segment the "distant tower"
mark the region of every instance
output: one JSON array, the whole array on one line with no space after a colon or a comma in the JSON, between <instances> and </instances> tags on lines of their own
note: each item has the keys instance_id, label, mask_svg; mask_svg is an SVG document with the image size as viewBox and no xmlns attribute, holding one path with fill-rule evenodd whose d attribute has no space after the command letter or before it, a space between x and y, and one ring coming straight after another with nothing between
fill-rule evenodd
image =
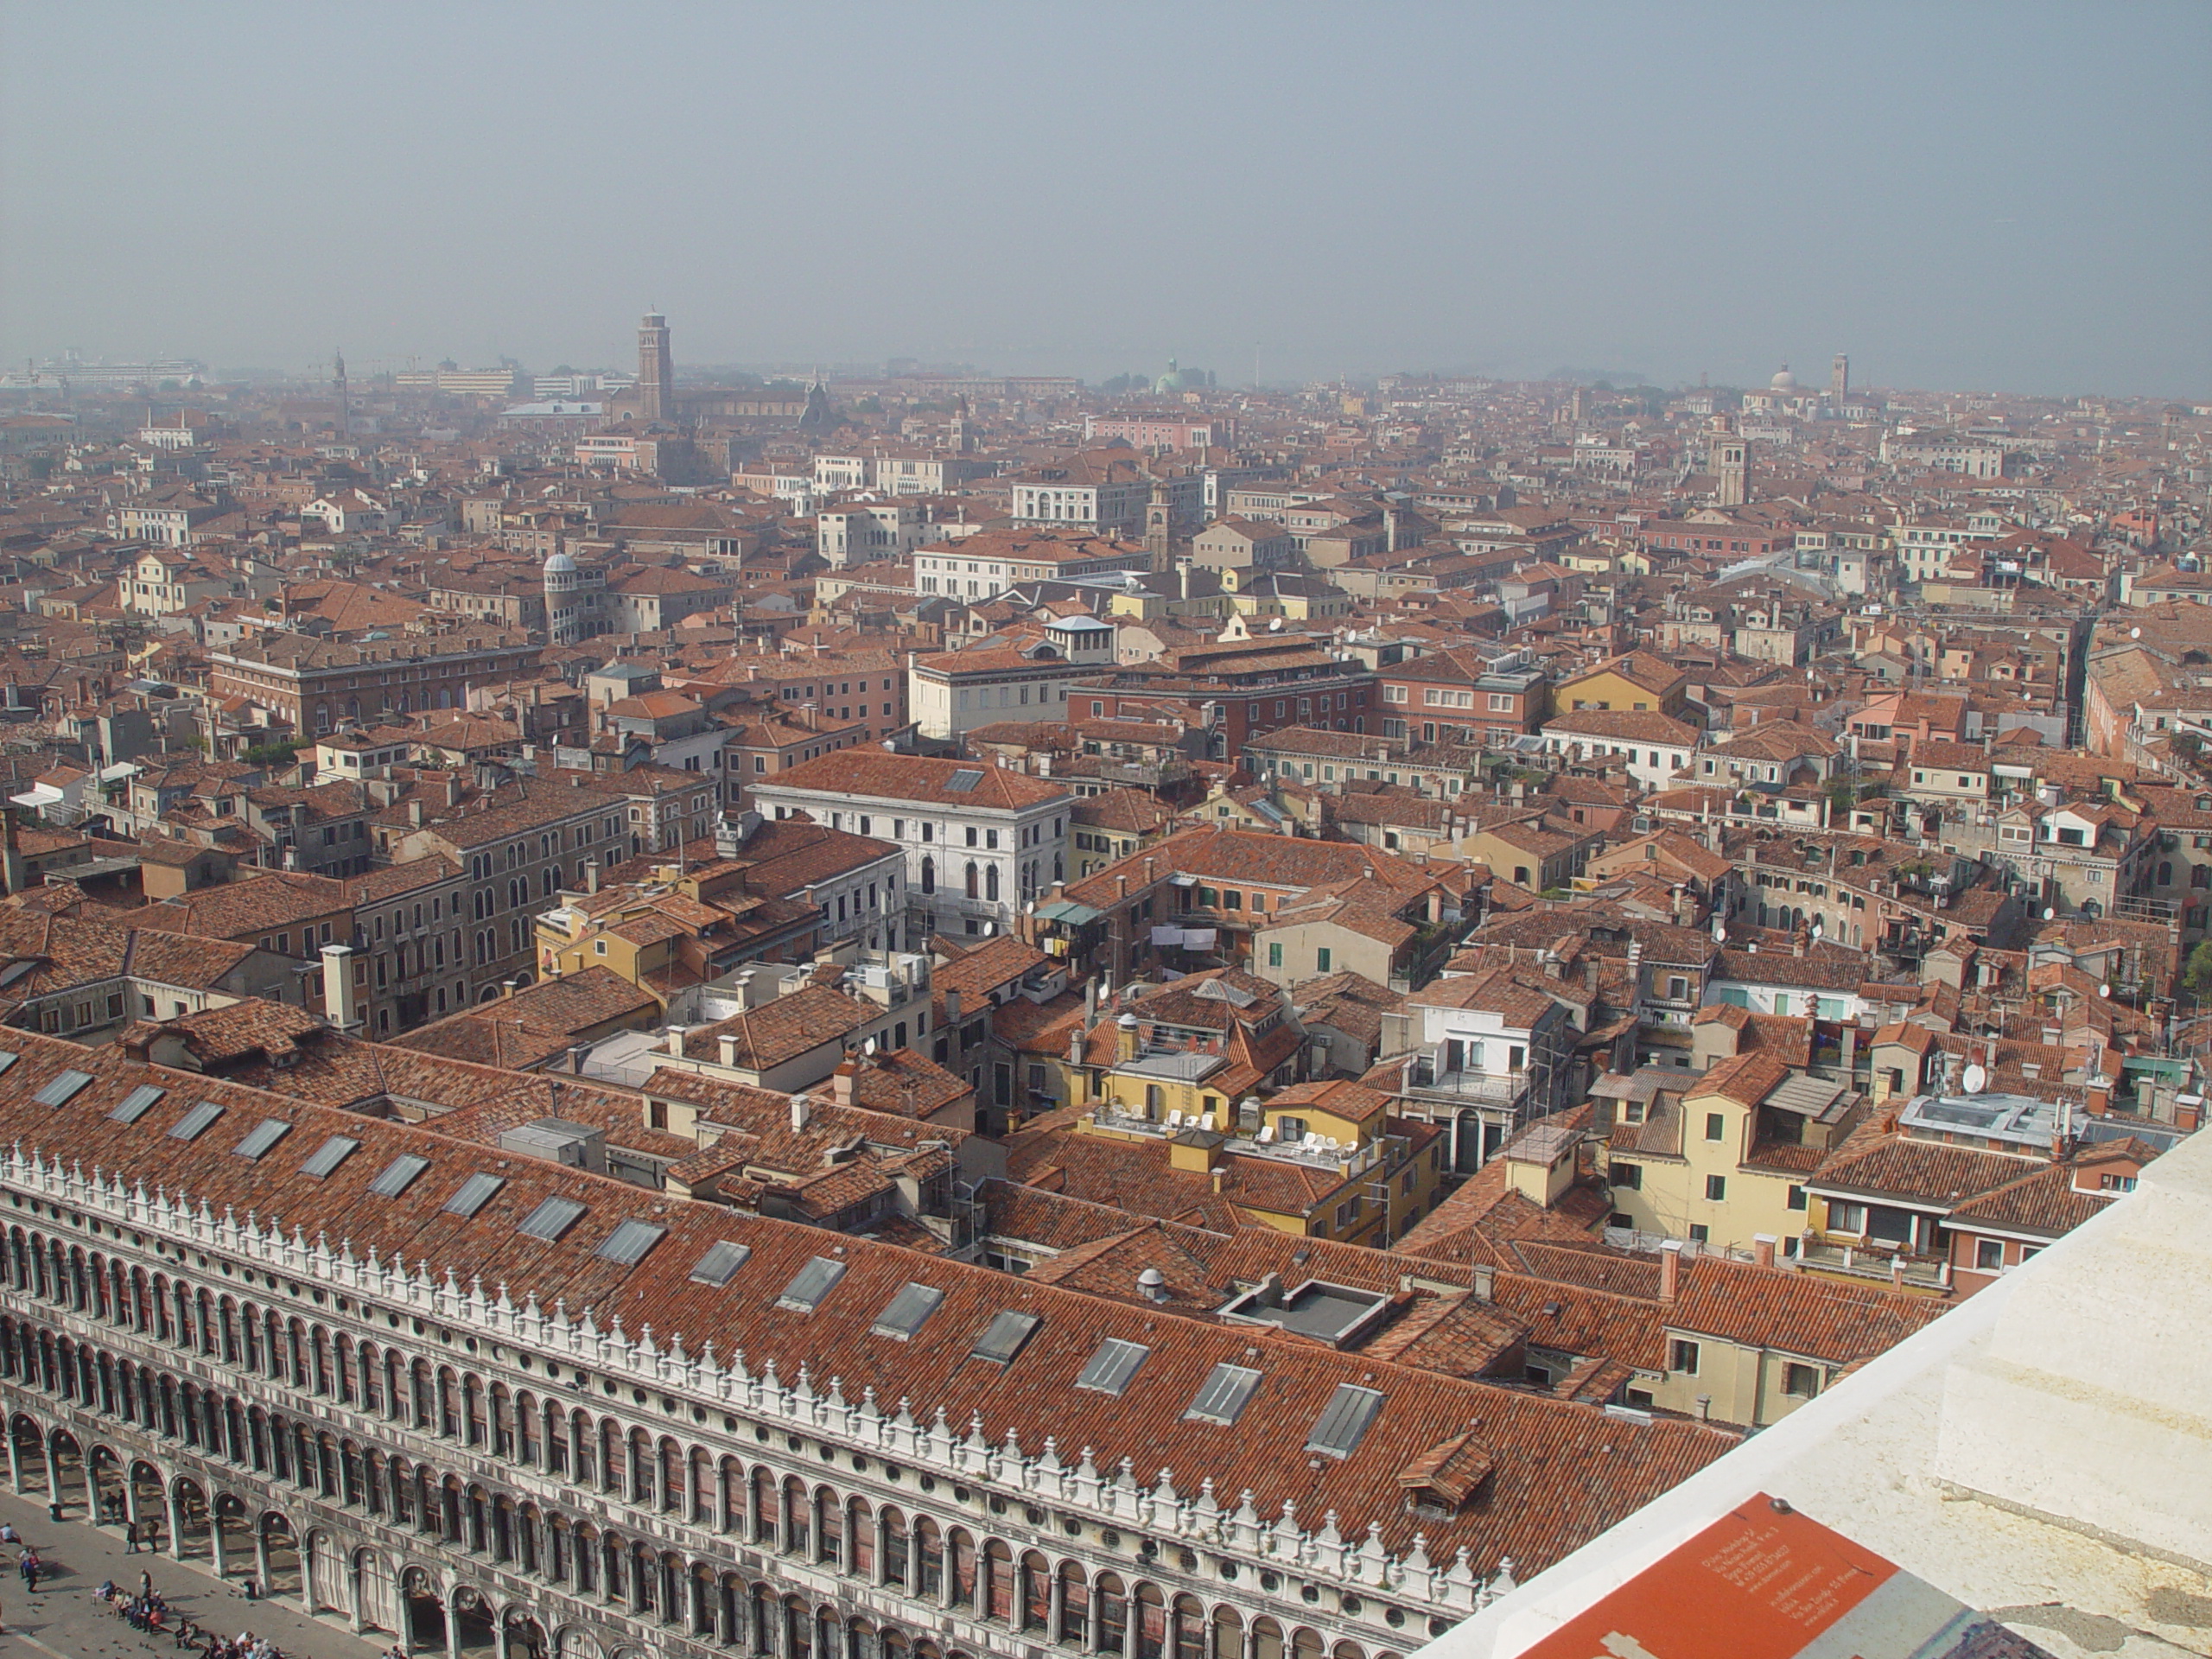
<instances>
[{"instance_id":1,"label":"distant tower","mask_svg":"<svg viewBox=\"0 0 2212 1659\"><path fill-rule=\"evenodd\" d=\"M1743 505L1748 501L1748 445L1726 416L1714 416L1708 435L1707 470L1715 478L1715 504L1723 507Z\"/></svg>"},{"instance_id":2,"label":"distant tower","mask_svg":"<svg viewBox=\"0 0 2212 1659\"><path fill-rule=\"evenodd\" d=\"M1833 357L1831 366L1830 393L1833 397L1840 400L1847 397L1849 391L1849 359L1847 353L1838 353Z\"/></svg>"},{"instance_id":3,"label":"distant tower","mask_svg":"<svg viewBox=\"0 0 2212 1659\"><path fill-rule=\"evenodd\" d=\"M339 411L338 421L340 435L350 435L350 410L346 368L341 351L334 353L333 385Z\"/></svg>"},{"instance_id":4,"label":"distant tower","mask_svg":"<svg viewBox=\"0 0 2212 1659\"><path fill-rule=\"evenodd\" d=\"M1149 568L1155 572L1165 572L1173 569L1171 510L1167 490L1163 483L1155 482L1152 487L1147 509L1144 543L1148 555Z\"/></svg>"},{"instance_id":5,"label":"distant tower","mask_svg":"<svg viewBox=\"0 0 2212 1659\"><path fill-rule=\"evenodd\" d=\"M969 427L971 410L967 397L964 393L957 396L954 415L950 428L950 445L953 453L963 454L972 453L974 446L973 435Z\"/></svg>"},{"instance_id":6,"label":"distant tower","mask_svg":"<svg viewBox=\"0 0 2212 1659\"><path fill-rule=\"evenodd\" d=\"M582 619L580 603L580 574L575 560L565 551L557 550L547 559L543 570L549 642L556 645L574 645L582 639Z\"/></svg>"},{"instance_id":7,"label":"distant tower","mask_svg":"<svg viewBox=\"0 0 2212 1659\"><path fill-rule=\"evenodd\" d=\"M639 336L639 385L641 418L648 422L674 420L676 410L669 329L664 315L652 311L643 317Z\"/></svg>"}]
</instances>

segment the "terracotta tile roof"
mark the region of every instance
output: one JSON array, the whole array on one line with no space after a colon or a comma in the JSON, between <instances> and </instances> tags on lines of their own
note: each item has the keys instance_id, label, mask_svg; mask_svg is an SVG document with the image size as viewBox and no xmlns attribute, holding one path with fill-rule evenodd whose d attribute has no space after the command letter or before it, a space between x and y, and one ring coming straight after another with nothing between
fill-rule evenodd
<instances>
[{"instance_id":1,"label":"terracotta tile roof","mask_svg":"<svg viewBox=\"0 0 2212 1659\"><path fill-rule=\"evenodd\" d=\"M1851 1365L1881 1353L1948 1310L1946 1300L1865 1287L1784 1268L1769 1268L1703 1255L1683 1263L1679 1299L1664 1314L1668 1327L1686 1333L1793 1354L1830 1365Z\"/></svg>"},{"instance_id":2,"label":"terracotta tile roof","mask_svg":"<svg viewBox=\"0 0 2212 1659\"><path fill-rule=\"evenodd\" d=\"M1032 777L1008 768L861 748L839 751L782 771L772 780L775 788L824 791L825 796L892 803L927 803L935 806L1020 810L1067 798L1067 790L1056 781ZM972 788L957 791L949 786L957 774L978 772L982 774Z\"/></svg>"}]
</instances>

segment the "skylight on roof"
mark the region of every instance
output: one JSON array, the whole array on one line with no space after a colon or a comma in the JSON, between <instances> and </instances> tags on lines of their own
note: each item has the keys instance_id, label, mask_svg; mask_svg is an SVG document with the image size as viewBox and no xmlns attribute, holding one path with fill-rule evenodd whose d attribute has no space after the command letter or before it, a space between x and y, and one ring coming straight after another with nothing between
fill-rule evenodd
<instances>
[{"instance_id":1,"label":"skylight on roof","mask_svg":"<svg viewBox=\"0 0 2212 1659\"><path fill-rule=\"evenodd\" d=\"M1306 1449L1341 1459L1351 1455L1384 1404L1384 1395L1375 1389L1348 1383L1338 1385L1306 1443Z\"/></svg>"},{"instance_id":2,"label":"skylight on roof","mask_svg":"<svg viewBox=\"0 0 2212 1659\"><path fill-rule=\"evenodd\" d=\"M73 1069L62 1071L33 1096L37 1103L56 1108L64 1105L93 1080L91 1074Z\"/></svg>"},{"instance_id":3,"label":"skylight on roof","mask_svg":"<svg viewBox=\"0 0 2212 1659\"><path fill-rule=\"evenodd\" d=\"M1263 1375L1257 1370L1224 1362L1214 1366L1185 1414L1185 1419L1210 1421L1224 1426L1233 1426L1258 1387Z\"/></svg>"},{"instance_id":4,"label":"skylight on roof","mask_svg":"<svg viewBox=\"0 0 2212 1659\"><path fill-rule=\"evenodd\" d=\"M283 1119L268 1118L258 1123L234 1149L235 1155L251 1160L257 1160L270 1150L289 1132L293 1126Z\"/></svg>"},{"instance_id":5,"label":"skylight on roof","mask_svg":"<svg viewBox=\"0 0 2212 1659\"><path fill-rule=\"evenodd\" d=\"M873 1332L906 1341L914 1336L944 1299L944 1291L911 1281L900 1288L872 1325Z\"/></svg>"},{"instance_id":6,"label":"skylight on roof","mask_svg":"<svg viewBox=\"0 0 2212 1659\"><path fill-rule=\"evenodd\" d=\"M558 1241L585 1213L588 1206L582 1202L573 1198L556 1196L543 1199L520 1224L518 1230L523 1236L548 1242Z\"/></svg>"},{"instance_id":7,"label":"skylight on roof","mask_svg":"<svg viewBox=\"0 0 2212 1659\"><path fill-rule=\"evenodd\" d=\"M1039 1316L1007 1310L996 1313L970 1348L970 1356L1003 1365L1011 1362L1042 1323Z\"/></svg>"},{"instance_id":8,"label":"skylight on roof","mask_svg":"<svg viewBox=\"0 0 2212 1659\"><path fill-rule=\"evenodd\" d=\"M302 1165L302 1173L315 1179L324 1179L333 1173L360 1145L359 1141L341 1135L332 1135Z\"/></svg>"},{"instance_id":9,"label":"skylight on roof","mask_svg":"<svg viewBox=\"0 0 2212 1659\"><path fill-rule=\"evenodd\" d=\"M152 1085L141 1085L130 1090L109 1115L111 1121L127 1124L135 1122L167 1094L166 1088Z\"/></svg>"},{"instance_id":10,"label":"skylight on roof","mask_svg":"<svg viewBox=\"0 0 2212 1659\"><path fill-rule=\"evenodd\" d=\"M718 1241L702 1255L689 1276L690 1281L719 1288L726 1285L751 1255L750 1246L730 1241Z\"/></svg>"},{"instance_id":11,"label":"skylight on roof","mask_svg":"<svg viewBox=\"0 0 2212 1659\"><path fill-rule=\"evenodd\" d=\"M18 1052L11 1051L0 1050L0 1075L3 1075L16 1064L19 1058Z\"/></svg>"},{"instance_id":12,"label":"skylight on roof","mask_svg":"<svg viewBox=\"0 0 2212 1659\"><path fill-rule=\"evenodd\" d=\"M415 1154L402 1154L393 1160L371 1185L370 1192L378 1196L393 1198L400 1196L429 1166L429 1159Z\"/></svg>"},{"instance_id":13,"label":"skylight on roof","mask_svg":"<svg viewBox=\"0 0 2212 1659\"><path fill-rule=\"evenodd\" d=\"M624 1264L633 1264L642 1260L666 1234L668 1229L660 1224L632 1219L621 1222L594 1252L599 1258Z\"/></svg>"},{"instance_id":14,"label":"skylight on roof","mask_svg":"<svg viewBox=\"0 0 2212 1659\"><path fill-rule=\"evenodd\" d=\"M505 1178L484 1173L477 1173L469 1176L443 1207L446 1211L467 1217L474 1216L505 1184Z\"/></svg>"},{"instance_id":15,"label":"skylight on roof","mask_svg":"<svg viewBox=\"0 0 2212 1659\"><path fill-rule=\"evenodd\" d=\"M225 1109L219 1104L203 1101L194 1104L168 1132L170 1137L187 1141L194 1140L222 1116Z\"/></svg>"},{"instance_id":16,"label":"skylight on roof","mask_svg":"<svg viewBox=\"0 0 2212 1659\"><path fill-rule=\"evenodd\" d=\"M1146 1345L1110 1337L1103 1340L1077 1380L1077 1387L1118 1397L1125 1389L1150 1351Z\"/></svg>"},{"instance_id":17,"label":"skylight on roof","mask_svg":"<svg viewBox=\"0 0 2212 1659\"><path fill-rule=\"evenodd\" d=\"M811 1313L844 1274L847 1263L831 1258L814 1256L801 1268L778 1299L778 1306Z\"/></svg>"},{"instance_id":18,"label":"skylight on roof","mask_svg":"<svg viewBox=\"0 0 2212 1659\"><path fill-rule=\"evenodd\" d=\"M957 771L950 775L945 785L946 792L969 792L974 791L982 781L985 774L982 770L964 768Z\"/></svg>"}]
</instances>

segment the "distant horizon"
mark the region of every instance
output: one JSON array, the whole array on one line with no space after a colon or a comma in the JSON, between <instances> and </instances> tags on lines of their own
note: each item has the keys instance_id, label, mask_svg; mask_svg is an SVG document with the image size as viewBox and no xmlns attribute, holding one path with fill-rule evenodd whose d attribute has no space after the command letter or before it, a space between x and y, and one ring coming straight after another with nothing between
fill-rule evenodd
<instances>
[{"instance_id":1,"label":"distant horizon","mask_svg":"<svg viewBox=\"0 0 2212 1659\"><path fill-rule=\"evenodd\" d=\"M1502 385L1556 385L1624 392L1647 387L1675 396L1697 391L1738 392L1766 389L1774 372L1796 365L1783 362L1767 375L1742 380L1630 378L1627 371L1518 373L1465 366L1418 367L1357 370L1313 378L1232 383L1224 378L1204 392L1225 397L1242 392L1279 394L1338 384L1370 387L1385 379L1482 379ZM2212 403L2212 396L2150 392L2120 392L2093 388L2065 391L2031 391L1986 385L1918 385L1886 384L1862 375L1857 357L1850 366L1853 392L1911 397L1980 397L2065 402L2087 399L2175 403L2200 406ZM312 385L328 378L329 359L296 368L216 363L189 352L163 352L135 358L73 348L88 368L142 362L189 361L205 364L207 389L265 385ZM829 379L950 377L1076 378L1085 391L1096 393L1117 375L1144 372L1136 366L1103 374L1073 374L1063 369L967 365L892 370L881 365L824 361L819 368ZM760 361L684 363L671 318L677 383L702 385L716 376L739 375L770 382L804 383L817 371ZM635 362L581 363L570 354L542 367L524 362L514 372L527 378L635 372ZM390 359L362 359L346 353L348 378L357 386L405 370L368 365ZM1816 391L1827 385L1827 365L1824 359L1818 373L1799 375L1800 385ZM459 372L489 372L501 365L454 359ZM414 367L427 370L447 359L414 353ZM86 396L131 396L121 389L86 388ZM179 396L188 388L151 389L156 396ZM39 357L38 366L45 372L54 358ZM885 364L912 356L893 353Z\"/></svg>"},{"instance_id":2,"label":"distant horizon","mask_svg":"<svg viewBox=\"0 0 2212 1659\"><path fill-rule=\"evenodd\" d=\"M2020 396L2212 398L2212 6L2199 1L1869 0L1814 6L1725 0L1334 3L1077 6L951 0L922 10L840 0L515 7L406 0L308 7L254 0L160 10L122 0L0 0L0 370L74 346L130 360L163 352L308 372L339 348L365 373L421 360L628 363L647 308L671 318L677 363L971 361L1005 374L1155 374L1171 356L1235 385L1309 385L1442 363L1494 378L1539 378L1564 365L1625 365L1657 385L1761 385L1784 362L1815 384L1840 349L1866 382Z\"/></svg>"}]
</instances>

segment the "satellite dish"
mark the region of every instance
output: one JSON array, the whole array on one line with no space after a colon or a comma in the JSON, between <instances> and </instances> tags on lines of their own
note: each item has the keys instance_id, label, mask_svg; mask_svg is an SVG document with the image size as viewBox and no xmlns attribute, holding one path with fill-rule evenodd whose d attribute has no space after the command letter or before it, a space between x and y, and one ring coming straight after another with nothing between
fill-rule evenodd
<instances>
[{"instance_id":1,"label":"satellite dish","mask_svg":"<svg viewBox=\"0 0 2212 1659\"><path fill-rule=\"evenodd\" d=\"M2110 984L2107 982L2100 982L2098 988L2098 994L2101 999L2108 999L2110 995Z\"/></svg>"},{"instance_id":2,"label":"satellite dish","mask_svg":"<svg viewBox=\"0 0 2212 1659\"><path fill-rule=\"evenodd\" d=\"M865 1041L863 1046L865 1053L872 1058L877 1052L878 1044L877 1038L871 1037Z\"/></svg>"},{"instance_id":3,"label":"satellite dish","mask_svg":"<svg viewBox=\"0 0 2212 1659\"><path fill-rule=\"evenodd\" d=\"M1979 1064L1971 1064L1966 1067L1961 1080L1966 1094L1975 1095L1982 1092L1987 1083L1987 1074L1986 1069Z\"/></svg>"},{"instance_id":4,"label":"satellite dish","mask_svg":"<svg viewBox=\"0 0 2212 1659\"><path fill-rule=\"evenodd\" d=\"M1725 943L1727 936L1726 925L1722 918L1716 916L1712 924L1712 935L1716 943Z\"/></svg>"},{"instance_id":5,"label":"satellite dish","mask_svg":"<svg viewBox=\"0 0 2212 1659\"><path fill-rule=\"evenodd\" d=\"M2054 907L2046 906L2043 914L2043 918L2046 922L2054 920L2056 913Z\"/></svg>"},{"instance_id":6,"label":"satellite dish","mask_svg":"<svg viewBox=\"0 0 2212 1659\"><path fill-rule=\"evenodd\" d=\"M2139 626L2131 627L2129 637L2133 639L2139 639L2141 636L2141 631Z\"/></svg>"},{"instance_id":7,"label":"satellite dish","mask_svg":"<svg viewBox=\"0 0 2212 1659\"><path fill-rule=\"evenodd\" d=\"M1824 919L1816 917L1810 925L1809 931L1811 937L1817 940L1824 935Z\"/></svg>"}]
</instances>

